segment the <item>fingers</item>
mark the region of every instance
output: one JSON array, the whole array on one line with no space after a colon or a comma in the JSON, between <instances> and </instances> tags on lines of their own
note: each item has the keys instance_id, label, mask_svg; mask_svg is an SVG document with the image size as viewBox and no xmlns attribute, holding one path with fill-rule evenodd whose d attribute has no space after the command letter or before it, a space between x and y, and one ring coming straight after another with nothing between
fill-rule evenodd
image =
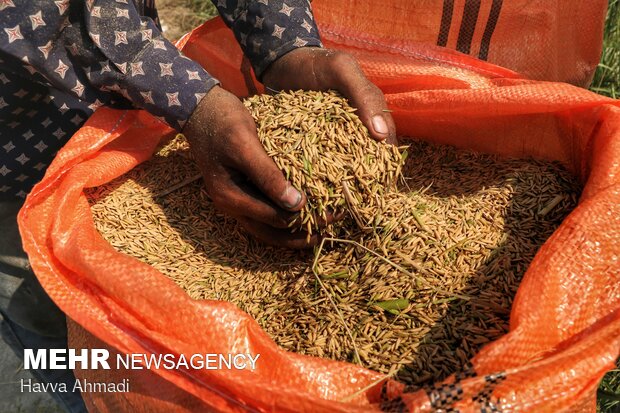
<instances>
[{"instance_id":1,"label":"fingers","mask_svg":"<svg viewBox=\"0 0 620 413\"><path fill-rule=\"evenodd\" d=\"M241 133L255 135L241 140L245 143L236 147L236 155L232 157L235 167L247 176L261 192L271 200L276 205L288 211L298 211L302 209L306 202L306 197L287 180L271 158L266 153L257 136L253 124L252 129Z\"/></svg>"},{"instance_id":2,"label":"fingers","mask_svg":"<svg viewBox=\"0 0 620 413\"><path fill-rule=\"evenodd\" d=\"M331 87L341 92L350 102L352 106L358 109L358 115L363 123L368 129L371 136L375 139L381 141L386 140L390 143L396 144L396 127L391 114L388 110L384 95L381 90L367 79L355 59L349 54L337 52L330 55L323 64L329 65L331 70L325 72L323 68L322 73L331 73L330 79Z\"/></svg>"},{"instance_id":3,"label":"fingers","mask_svg":"<svg viewBox=\"0 0 620 413\"><path fill-rule=\"evenodd\" d=\"M353 88L345 95L350 101L352 106L359 109L357 113L363 124L367 127L372 138L379 141L386 141L391 144L397 144L396 133L396 127L390 112L388 110L383 94L378 87L368 82L368 84L359 88Z\"/></svg>"},{"instance_id":4,"label":"fingers","mask_svg":"<svg viewBox=\"0 0 620 413\"><path fill-rule=\"evenodd\" d=\"M242 226L252 235L263 242L272 245L295 249L303 249L310 248L318 244L320 240L319 236L317 234L313 234L308 241L307 236L307 232L301 231L291 233L290 230L280 229L274 228L259 222L250 219L246 217L237 217L237 219Z\"/></svg>"},{"instance_id":5,"label":"fingers","mask_svg":"<svg viewBox=\"0 0 620 413\"><path fill-rule=\"evenodd\" d=\"M286 211L276 206L248 184L239 184L229 180L214 191L212 198L216 207L226 213L240 216L244 216L252 220L260 222L275 228L288 229L290 225L297 217L296 213Z\"/></svg>"},{"instance_id":6,"label":"fingers","mask_svg":"<svg viewBox=\"0 0 620 413\"><path fill-rule=\"evenodd\" d=\"M306 231L291 232L292 228L291 223L295 222L298 214L285 211L272 204L256 189L247 184L238 184L231 180L222 179L222 172L217 187L213 189L208 188L215 206L223 212L234 216L251 235L268 244L295 249L309 248L319 243L321 237L315 233L308 240ZM334 214L328 213L326 220L320 219L318 226L323 227L343 218L345 213Z\"/></svg>"},{"instance_id":7,"label":"fingers","mask_svg":"<svg viewBox=\"0 0 620 413\"><path fill-rule=\"evenodd\" d=\"M260 222L275 228L288 229L299 227L299 214L294 212L290 212L283 210L275 205L249 182L240 182L242 179L228 179L220 178L218 188L208 188L210 193L214 194L211 198L217 207L224 212L228 212L238 216L243 216L252 220ZM344 218L345 212L334 214L327 212L325 219L319 218L316 227L323 228L331 224ZM227 171L226 174L234 175L234 172ZM225 173L219 173L220 177L224 177Z\"/></svg>"},{"instance_id":8,"label":"fingers","mask_svg":"<svg viewBox=\"0 0 620 413\"><path fill-rule=\"evenodd\" d=\"M342 211L335 214L331 212L326 212L326 218L320 217L316 217L315 226L318 228L324 228L338 221L341 221L346 216L346 212ZM300 217L301 216L297 215L292 223L289 227L292 228L299 227L300 221Z\"/></svg>"},{"instance_id":9,"label":"fingers","mask_svg":"<svg viewBox=\"0 0 620 413\"><path fill-rule=\"evenodd\" d=\"M289 89L324 90L333 89L338 91L349 100L352 106L358 109L358 115L372 137L377 140L396 144L396 127L381 90L366 78L354 57L344 52L319 48L303 47L290 52L274 62L266 72L263 78L266 87L277 90Z\"/></svg>"},{"instance_id":10,"label":"fingers","mask_svg":"<svg viewBox=\"0 0 620 413\"><path fill-rule=\"evenodd\" d=\"M381 90L366 78L355 58L347 53L335 50L307 47L303 47L290 52L274 62L265 73L263 80L266 87L278 90L289 89L324 90L333 89L338 91L349 100L352 106L358 109L358 115L372 137L377 140L396 144L396 127Z\"/></svg>"}]
</instances>

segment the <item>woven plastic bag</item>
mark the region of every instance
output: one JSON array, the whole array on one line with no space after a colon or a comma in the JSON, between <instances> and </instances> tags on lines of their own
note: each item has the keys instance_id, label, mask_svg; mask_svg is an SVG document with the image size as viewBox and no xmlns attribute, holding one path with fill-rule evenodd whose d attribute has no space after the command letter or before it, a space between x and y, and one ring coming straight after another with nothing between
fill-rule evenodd
<instances>
[{"instance_id":1,"label":"woven plastic bag","mask_svg":"<svg viewBox=\"0 0 620 413\"><path fill-rule=\"evenodd\" d=\"M465 371L418 393L359 366L286 352L278 348L254 320L229 302L192 300L170 280L150 266L115 251L96 231L83 189L107 183L150 157L159 141L173 132L145 112L100 109L59 153L43 179L30 194L19 216L20 230L33 268L50 297L77 323L70 325L70 342L75 348L106 348L123 353L170 353L187 355L209 353L261 353L256 370L78 370L75 375L95 381L119 382L127 377L132 385L130 393L86 393L84 397L91 412L194 412L203 411L352 412L359 411L560 412L593 411L597 383L620 353L620 103L566 84L525 80L514 72L437 46L388 39L358 32L334 1L314 1L325 46L346 49L357 57L365 72L384 91L401 135L492 153L521 157L529 156L561 161L586 184L578 206L539 251L522 281L512 308L509 333L480 350ZM235 41L220 20L213 20L182 40L183 50L221 80L225 87L241 96L259 90ZM372 9L380 30L388 31L391 24L383 10ZM375 1L355 1L356 7L368 10Z\"/></svg>"},{"instance_id":2,"label":"woven plastic bag","mask_svg":"<svg viewBox=\"0 0 620 413\"><path fill-rule=\"evenodd\" d=\"M318 20L322 23L322 33L345 43L347 36L337 29L339 22L345 22L353 28L357 40L364 40L372 44L378 37L389 44L392 49L398 49L400 44L413 42L443 46L516 71L531 79L566 82L581 86L589 85L598 64L601 52L607 0L394 0L377 2L350 0L315 0L313 4Z\"/></svg>"}]
</instances>

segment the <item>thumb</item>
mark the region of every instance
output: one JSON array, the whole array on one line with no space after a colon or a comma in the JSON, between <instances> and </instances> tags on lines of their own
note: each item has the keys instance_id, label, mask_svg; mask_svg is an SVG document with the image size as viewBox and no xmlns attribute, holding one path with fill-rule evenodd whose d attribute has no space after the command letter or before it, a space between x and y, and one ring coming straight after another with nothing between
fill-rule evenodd
<instances>
[{"instance_id":1,"label":"thumb","mask_svg":"<svg viewBox=\"0 0 620 413\"><path fill-rule=\"evenodd\" d=\"M292 212L301 210L304 206L306 202L306 197L287 180L272 159L268 156L256 136L250 145L246 145L242 150L243 151L237 159L239 159L238 164L235 166L248 177L260 191L274 203L284 209Z\"/></svg>"},{"instance_id":2,"label":"thumb","mask_svg":"<svg viewBox=\"0 0 620 413\"><path fill-rule=\"evenodd\" d=\"M379 88L364 78L360 86L343 87L343 94L350 102L353 107L357 108L357 113L361 121L367 128L372 138L380 141L385 140L389 143L396 144L396 127L390 112L387 108L384 96Z\"/></svg>"},{"instance_id":3,"label":"thumb","mask_svg":"<svg viewBox=\"0 0 620 413\"><path fill-rule=\"evenodd\" d=\"M348 99L351 105L357 109L357 113L361 121L367 128L373 139L381 141L386 140L390 143L396 144L396 127L393 119L388 109L384 94L378 87L367 79L354 57L345 53L334 53L330 55L322 56L317 64L321 73L328 73L327 77L330 87L337 90Z\"/></svg>"}]
</instances>

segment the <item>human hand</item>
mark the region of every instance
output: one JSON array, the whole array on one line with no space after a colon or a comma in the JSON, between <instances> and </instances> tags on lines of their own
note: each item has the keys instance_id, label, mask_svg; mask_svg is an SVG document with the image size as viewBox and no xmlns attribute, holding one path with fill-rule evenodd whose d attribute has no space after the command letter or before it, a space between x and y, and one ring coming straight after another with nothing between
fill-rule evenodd
<instances>
[{"instance_id":1,"label":"human hand","mask_svg":"<svg viewBox=\"0 0 620 413\"><path fill-rule=\"evenodd\" d=\"M317 244L318 237L315 233L308 240L306 231L290 232L289 223L297 216L296 212L304 207L306 199L302 192L292 186L265 151L258 138L254 120L238 98L221 88L216 86L203 98L188 121L183 131L189 142L192 151L204 178L208 193L217 208L223 212L236 218L248 232L267 243L293 248L305 248Z\"/></svg>"},{"instance_id":2,"label":"human hand","mask_svg":"<svg viewBox=\"0 0 620 413\"><path fill-rule=\"evenodd\" d=\"M358 115L374 139L381 141L385 140L389 143L396 144L396 129L394 121L387 107L384 96L380 89L366 78L354 57L347 53L334 50L309 47L301 47L286 54L270 65L263 75L263 83L269 88L275 90L310 90L325 91L331 89L339 92L348 99L351 105L358 109Z\"/></svg>"}]
</instances>

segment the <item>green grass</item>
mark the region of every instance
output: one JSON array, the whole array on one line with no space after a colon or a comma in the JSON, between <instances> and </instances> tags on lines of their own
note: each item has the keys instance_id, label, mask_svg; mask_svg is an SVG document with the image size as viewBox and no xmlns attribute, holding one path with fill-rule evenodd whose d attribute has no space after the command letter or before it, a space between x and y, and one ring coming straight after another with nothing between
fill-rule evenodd
<instances>
[{"instance_id":1,"label":"green grass","mask_svg":"<svg viewBox=\"0 0 620 413\"><path fill-rule=\"evenodd\" d=\"M605 36L601 61L595 75L591 88L595 92L615 98L620 97L620 0L610 0L605 30Z\"/></svg>"},{"instance_id":2,"label":"green grass","mask_svg":"<svg viewBox=\"0 0 620 413\"><path fill-rule=\"evenodd\" d=\"M207 0L189 0L190 7L192 11L196 14L196 16L204 20L208 20L218 15L217 10L215 6L211 1Z\"/></svg>"},{"instance_id":3,"label":"green grass","mask_svg":"<svg viewBox=\"0 0 620 413\"><path fill-rule=\"evenodd\" d=\"M620 412L620 360L619 360L617 369L610 371L605 377L601 383L598 390L598 403L599 411L605 413Z\"/></svg>"}]
</instances>

